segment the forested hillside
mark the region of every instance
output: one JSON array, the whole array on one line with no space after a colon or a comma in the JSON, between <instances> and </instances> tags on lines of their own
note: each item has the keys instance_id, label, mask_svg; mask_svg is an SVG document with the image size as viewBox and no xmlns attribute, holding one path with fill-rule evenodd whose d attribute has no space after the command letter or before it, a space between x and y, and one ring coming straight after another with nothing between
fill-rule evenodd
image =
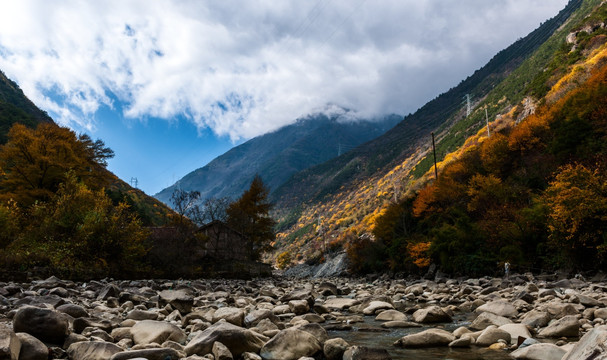
<instances>
[{"instance_id":1,"label":"forested hillside","mask_svg":"<svg viewBox=\"0 0 607 360\"><path fill-rule=\"evenodd\" d=\"M341 159L349 164L336 174L325 173L324 179L336 179L349 171L348 178L356 178L358 173L369 171L373 174L367 179L362 178L344 186L342 181L337 181L333 191L316 193L316 202L291 208L291 212L282 214L276 246L283 251L295 254L295 260L323 259L327 252L346 248L356 271L400 270L417 271L433 263L452 273L479 274L494 271L497 263L507 261L522 268L534 268L602 266L600 257L605 236L600 228L605 225L604 158L604 108L605 4L599 7L600 1L572 1L556 18L547 22L531 34L497 55L487 66L501 58L502 73L488 76L475 87L456 95L452 93L475 77L469 78L456 88L432 101L415 114L426 112L431 120L432 105L452 96L451 110L448 103L434 109L444 117L442 124L428 122L426 136L407 152L397 156L396 164L372 170L365 157ZM562 191L579 179L572 179L573 174L582 174L589 181L581 185L588 193L575 195L597 200L575 209L565 209ZM331 162L297 176L305 182L322 181L322 166L326 172L337 163ZM429 130L436 132L439 179L435 182ZM461 104L462 95L469 91L474 97L472 113L467 116ZM388 145L391 132L372 143L378 147L383 139ZM594 252L593 263L579 262ZM406 127L409 117L395 129ZM453 113L449 118L443 114L446 108ZM363 147L355 152L362 154L370 148ZM557 215L552 207L563 209ZM487 120L491 136L487 139ZM581 218L570 218L577 213Z\"/></svg>"}]
</instances>

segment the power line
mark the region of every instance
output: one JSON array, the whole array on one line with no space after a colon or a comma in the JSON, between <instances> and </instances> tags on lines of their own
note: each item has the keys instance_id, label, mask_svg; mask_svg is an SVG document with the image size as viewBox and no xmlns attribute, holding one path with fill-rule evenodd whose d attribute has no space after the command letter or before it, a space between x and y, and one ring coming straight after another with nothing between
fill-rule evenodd
<instances>
[{"instance_id":1,"label":"power line","mask_svg":"<svg viewBox=\"0 0 607 360\"><path fill-rule=\"evenodd\" d=\"M139 187L138 186L138 179L135 177L131 177L130 181L130 185L135 188Z\"/></svg>"}]
</instances>

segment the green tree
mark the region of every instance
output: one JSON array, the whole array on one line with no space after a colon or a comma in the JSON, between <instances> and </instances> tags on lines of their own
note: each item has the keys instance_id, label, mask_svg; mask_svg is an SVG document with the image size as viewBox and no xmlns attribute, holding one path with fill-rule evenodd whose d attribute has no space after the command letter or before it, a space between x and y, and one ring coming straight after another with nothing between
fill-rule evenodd
<instances>
[{"instance_id":1,"label":"green tree","mask_svg":"<svg viewBox=\"0 0 607 360\"><path fill-rule=\"evenodd\" d=\"M245 191L241 197L229 205L227 211L227 221L229 225L240 232L248 240L251 259L257 260L260 259L262 253L270 251L272 247L271 243L275 238L275 234L273 230L275 222L269 215L272 205L268 200L269 191L261 179L257 174L253 180L249 189Z\"/></svg>"}]
</instances>

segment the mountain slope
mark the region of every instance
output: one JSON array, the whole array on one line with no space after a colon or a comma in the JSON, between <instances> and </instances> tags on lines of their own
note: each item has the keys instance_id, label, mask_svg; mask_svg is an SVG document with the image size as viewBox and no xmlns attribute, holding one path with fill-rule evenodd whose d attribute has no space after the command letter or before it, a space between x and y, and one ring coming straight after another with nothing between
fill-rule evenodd
<instances>
[{"instance_id":1,"label":"mountain slope","mask_svg":"<svg viewBox=\"0 0 607 360\"><path fill-rule=\"evenodd\" d=\"M330 159L351 148L381 135L403 118L397 115L392 115L377 121L352 121L347 119L348 113L340 111L332 115L318 114L299 119L295 124L284 127L274 132L250 140L218 157L205 166L189 173L172 186L163 190L154 196L169 205L171 195L176 188L188 191L196 190L200 192L203 198L216 197L225 197L234 198L240 195L249 185L255 175L259 174L270 189L274 190L297 172Z\"/></svg>"},{"instance_id":2,"label":"mountain slope","mask_svg":"<svg viewBox=\"0 0 607 360\"><path fill-rule=\"evenodd\" d=\"M388 163L393 165L412 154L415 149L421 145L418 141L429 137L431 131L444 124L452 122L463 115L462 99L468 94L474 99L481 99L511 73L557 30L581 4L583 0L572 0L558 15L547 21L534 31L497 54L483 67L455 87L426 104L413 114L405 117L403 121L380 137L342 156L297 174L289 181L274 192L272 196L280 208L291 208L302 202L321 199L326 195L334 193L343 186L347 188L361 179L376 173L389 171ZM509 100L513 103L520 101L520 94L511 94ZM541 60L538 60L538 67L542 66Z\"/></svg>"},{"instance_id":3,"label":"mountain slope","mask_svg":"<svg viewBox=\"0 0 607 360\"><path fill-rule=\"evenodd\" d=\"M450 161L450 153L462 146L469 137L476 135L486 125L486 119L492 121L507 115L519 121L533 111L538 94L544 93L563 75L562 68L551 65L556 61L575 63L575 51L569 56L570 49L565 46L567 35L590 15L595 17L599 0L574 1L554 18L545 23L529 35L498 54L484 67L455 88L433 100L381 137L341 157L299 173L273 194L278 204L279 232L275 246L279 252L287 250L298 260L319 258L327 251L338 249L355 238L372 236L377 220L385 215L391 203L396 203L416 192L429 179L434 177L434 172L429 172L432 161L430 131L435 130L438 160ZM467 117L460 101L467 92L474 96L473 112Z\"/></svg>"}]
</instances>

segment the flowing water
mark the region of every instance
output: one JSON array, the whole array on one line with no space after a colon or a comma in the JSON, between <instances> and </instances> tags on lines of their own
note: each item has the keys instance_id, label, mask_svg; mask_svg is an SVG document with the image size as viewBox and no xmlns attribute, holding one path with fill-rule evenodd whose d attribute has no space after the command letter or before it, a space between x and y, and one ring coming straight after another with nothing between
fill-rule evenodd
<instances>
[{"instance_id":1,"label":"flowing water","mask_svg":"<svg viewBox=\"0 0 607 360\"><path fill-rule=\"evenodd\" d=\"M507 351L501 350L490 350L486 348L475 347L460 349L450 348L445 346L432 348L420 349L405 349L393 346L394 342L404 336L422 331L431 328L441 327L448 331L452 331L461 326L466 326L470 325L470 320L465 316L454 318L454 322L446 324L436 324L419 328L385 329L381 327L381 322L375 321L373 317L366 316L363 323L356 323L352 324L352 330L342 331L332 330L328 331L330 338L342 338L352 345L356 345L377 348L382 348L388 350L393 360L402 360L406 359L427 360L447 359L452 360L512 360Z\"/></svg>"}]
</instances>

